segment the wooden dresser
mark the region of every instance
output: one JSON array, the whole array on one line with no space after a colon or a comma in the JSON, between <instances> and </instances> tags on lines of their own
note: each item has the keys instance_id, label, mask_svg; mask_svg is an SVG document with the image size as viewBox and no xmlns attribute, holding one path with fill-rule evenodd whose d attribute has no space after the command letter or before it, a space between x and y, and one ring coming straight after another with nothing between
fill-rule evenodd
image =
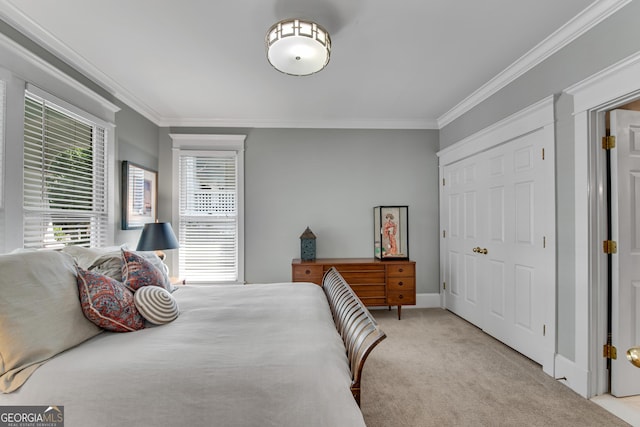
<instances>
[{"instance_id":1,"label":"wooden dresser","mask_svg":"<svg viewBox=\"0 0 640 427\"><path fill-rule=\"evenodd\" d=\"M329 268L334 267L339 271L346 281L366 306L398 306L398 319L401 319L401 309L403 305L416 305L415 272L415 262L408 260L388 260L382 261L375 258L325 258L312 261L302 261L296 258L292 262L292 282L312 282L320 285L324 274Z\"/></svg>"}]
</instances>

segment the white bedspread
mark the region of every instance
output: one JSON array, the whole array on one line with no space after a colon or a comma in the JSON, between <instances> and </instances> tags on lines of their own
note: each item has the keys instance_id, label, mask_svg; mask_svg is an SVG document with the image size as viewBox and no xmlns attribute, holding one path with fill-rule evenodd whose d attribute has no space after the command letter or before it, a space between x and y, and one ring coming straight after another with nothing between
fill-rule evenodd
<instances>
[{"instance_id":1,"label":"white bedspread","mask_svg":"<svg viewBox=\"0 0 640 427\"><path fill-rule=\"evenodd\" d=\"M333 427L364 426L363 417L350 391L350 376L343 344L335 329L324 294L319 286L305 283L213 286L181 286L174 294L179 304L181 314L173 323L130 333L103 333L55 357L40 367L18 391L0 396L0 405L64 405L65 427L118 426L279 426L329 426Z\"/></svg>"}]
</instances>

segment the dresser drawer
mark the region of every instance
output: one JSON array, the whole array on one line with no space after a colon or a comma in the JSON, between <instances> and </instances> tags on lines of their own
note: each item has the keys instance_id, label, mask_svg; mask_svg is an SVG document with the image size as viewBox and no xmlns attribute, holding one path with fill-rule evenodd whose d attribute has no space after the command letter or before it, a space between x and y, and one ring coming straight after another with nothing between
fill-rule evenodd
<instances>
[{"instance_id":1,"label":"dresser drawer","mask_svg":"<svg viewBox=\"0 0 640 427\"><path fill-rule=\"evenodd\" d=\"M384 271L347 271L343 272L340 272L343 277L349 285L360 284L380 284L384 285L385 281L385 276Z\"/></svg>"},{"instance_id":2,"label":"dresser drawer","mask_svg":"<svg viewBox=\"0 0 640 427\"><path fill-rule=\"evenodd\" d=\"M391 264L387 265L387 274L389 277L400 276L415 276L415 264L411 263L403 263L401 264Z\"/></svg>"},{"instance_id":3,"label":"dresser drawer","mask_svg":"<svg viewBox=\"0 0 640 427\"><path fill-rule=\"evenodd\" d=\"M350 285L350 286L354 292L363 303L367 306L382 306L387 305L386 300L386 286L384 282L379 284L362 284Z\"/></svg>"},{"instance_id":4,"label":"dresser drawer","mask_svg":"<svg viewBox=\"0 0 640 427\"><path fill-rule=\"evenodd\" d=\"M412 277L390 277L387 283L389 291L394 291L415 292L415 279Z\"/></svg>"},{"instance_id":5,"label":"dresser drawer","mask_svg":"<svg viewBox=\"0 0 640 427\"><path fill-rule=\"evenodd\" d=\"M380 298L384 301L386 297L386 293L385 284L384 283L380 284L371 284L349 285L354 292L360 299L367 298Z\"/></svg>"},{"instance_id":6,"label":"dresser drawer","mask_svg":"<svg viewBox=\"0 0 640 427\"><path fill-rule=\"evenodd\" d=\"M312 282L320 285L323 277L323 265L313 265L292 265L292 281L297 282Z\"/></svg>"},{"instance_id":7,"label":"dresser drawer","mask_svg":"<svg viewBox=\"0 0 640 427\"><path fill-rule=\"evenodd\" d=\"M399 290L401 291L393 290L395 291L390 290L388 293L387 300L388 305L416 305L416 298L415 289L410 290Z\"/></svg>"},{"instance_id":8,"label":"dresser drawer","mask_svg":"<svg viewBox=\"0 0 640 427\"><path fill-rule=\"evenodd\" d=\"M386 306L387 304L387 299L384 297L359 297L362 302L365 306Z\"/></svg>"}]
</instances>

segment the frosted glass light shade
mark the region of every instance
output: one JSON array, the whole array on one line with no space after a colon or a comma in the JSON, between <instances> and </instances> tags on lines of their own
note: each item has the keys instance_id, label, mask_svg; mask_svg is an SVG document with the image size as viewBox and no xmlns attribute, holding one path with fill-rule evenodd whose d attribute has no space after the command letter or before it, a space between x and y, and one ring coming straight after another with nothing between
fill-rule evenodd
<instances>
[{"instance_id":1,"label":"frosted glass light shade","mask_svg":"<svg viewBox=\"0 0 640 427\"><path fill-rule=\"evenodd\" d=\"M267 58L271 65L277 70L286 74L301 76L313 74L323 69L328 63L330 58L331 42L328 32L321 26L313 22L300 19L287 19L274 24L267 33L266 38Z\"/></svg>"}]
</instances>

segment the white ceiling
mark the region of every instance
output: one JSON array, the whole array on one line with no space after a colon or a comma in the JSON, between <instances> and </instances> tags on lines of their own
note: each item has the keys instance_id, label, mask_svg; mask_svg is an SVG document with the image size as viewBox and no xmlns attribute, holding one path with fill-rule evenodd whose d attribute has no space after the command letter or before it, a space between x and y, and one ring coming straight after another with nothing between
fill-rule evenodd
<instances>
[{"instance_id":1,"label":"white ceiling","mask_svg":"<svg viewBox=\"0 0 640 427\"><path fill-rule=\"evenodd\" d=\"M496 91L607 16L620 1L608 0L424 0L49 0L0 0L0 17L52 51L159 126L331 127L336 128L440 128ZM290 17L313 19L328 30L332 39L332 57L326 69L312 76L296 77L279 73L267 63L264 44L265 33L274 22Z\"/></svg>"}]
</instances>

